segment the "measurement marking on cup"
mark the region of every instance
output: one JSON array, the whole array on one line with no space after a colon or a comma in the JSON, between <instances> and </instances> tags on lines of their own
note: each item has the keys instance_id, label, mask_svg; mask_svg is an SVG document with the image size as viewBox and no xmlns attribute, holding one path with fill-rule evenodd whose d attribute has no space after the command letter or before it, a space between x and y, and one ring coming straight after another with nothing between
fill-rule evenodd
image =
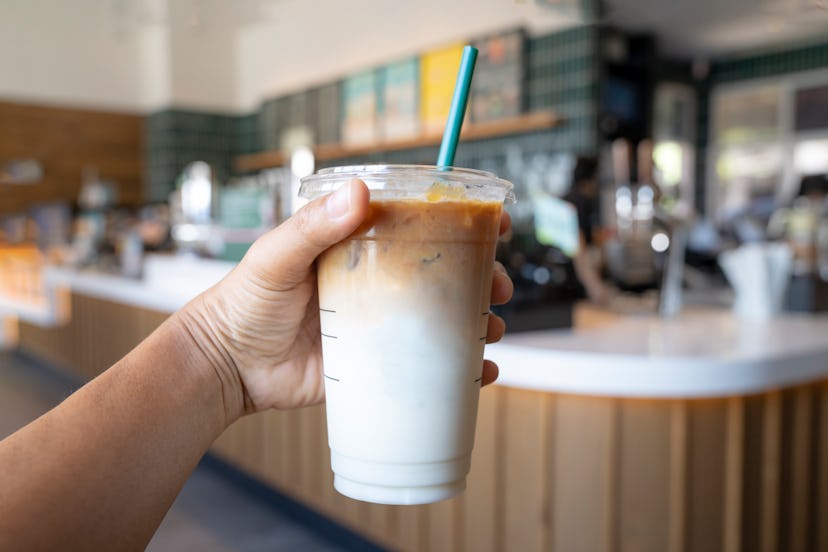
<instances>
[{"instance_id":1,"label":"measurement marking on cup","mask_svg":"<svg viewBox=\"0 0 828 552\"><path fill-rule=\"evenodd\" d=\"M336 313L336 310L323 308L320 308L320 311L325 312L332 313Z\"/></svg>"},{"instance_id":2,"label":"measurement marking on cup","mask_svg":"<svg viewBox=\"0 0 828 552\"><path fill-rule=\"evenodd\" d=\"M481 316L488 316L489 312L488 311L486 312L481 313Z\"/></svg>"},{"instance_id":3,"label":"measurement marking on cup","mask_svg":"<svg viewBox=\"0 0 828 552\"><path fill-rule=\"evenodd\" d=\"M477 383L482 381L482 376L474 380L474 383Z\"/></svg>"},{"instance_id":4,"label":"measurement marking on cup","mask_svg":"<svg viewBox=\"0 0 828 552\"><path fill-rule=\"evenodd\" d=\"M321 334L324 338L325 337L333 339L338 339L338 337L336 336L331 335L327 334L321 332Z\"/></svg>"},{"instance_id":5,"label":"measurement marking on cup","mask_svg":"<svg viewBox=\"0 0 828 552\"><path fill-rule=\"evenodd\" d=\"M339 382L340 380L336 378L334 378L326 374L323 376L327 379L334 381Z\"/></svg>"},{"instance_id":6,"label":"measurement marking on cup","mask_svg":"<svg viewBox=\"0 0 828 552\"><path fill-rule=\"evenodd\" d=\"M481 341L485 341L487 337L488 336L482 336L484 337L480 337L479 340Z\"/></svg>"}]
</instances>

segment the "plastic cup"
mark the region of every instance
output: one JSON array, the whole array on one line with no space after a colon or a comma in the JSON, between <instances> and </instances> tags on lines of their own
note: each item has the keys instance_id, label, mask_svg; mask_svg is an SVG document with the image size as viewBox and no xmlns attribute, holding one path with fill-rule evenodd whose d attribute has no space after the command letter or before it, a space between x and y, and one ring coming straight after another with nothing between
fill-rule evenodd
<instances>
[{"instance_id":1,"label":"plastic cup","mask_svg":"<svg viewBox=\"0 0 828 552\"><path fill-rule=\"evenodd\" d=\"M335 489L351 498L385 504L423 504L448 498L464 490L473 446L490 299L493 264L503 201L513 198L511 184L488 172L427 166L371 165L325 169L302 180L300 195L310 199L329 193L353 178L361 178L371 190L370 211L366 221L349 238L327 250L318 260L318 284L329 442Z\"/></svg>"}]
</instances>

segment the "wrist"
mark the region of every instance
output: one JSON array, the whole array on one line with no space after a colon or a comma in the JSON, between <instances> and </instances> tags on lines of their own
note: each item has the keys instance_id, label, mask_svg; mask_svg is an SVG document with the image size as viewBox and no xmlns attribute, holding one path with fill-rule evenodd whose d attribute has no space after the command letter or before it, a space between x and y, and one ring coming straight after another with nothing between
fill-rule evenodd
<instances>
[{"instance_id":1,"label":"wrist","mask_svg":"<svg viewBox=\"0 0 828 552\"><path fill-rule=\"evenodd\" d=\"M217 310L210 296L211 290L199 296L174 315L173 320L186 340L188 350L191 354L198 369L203 371L207 377L212 378L220 390L220 396L225 419L225 427L230 425L244 414L245 410L243 385L234 359L223 342L222 334L218 322Z\"/></svg>"}]
</instances>

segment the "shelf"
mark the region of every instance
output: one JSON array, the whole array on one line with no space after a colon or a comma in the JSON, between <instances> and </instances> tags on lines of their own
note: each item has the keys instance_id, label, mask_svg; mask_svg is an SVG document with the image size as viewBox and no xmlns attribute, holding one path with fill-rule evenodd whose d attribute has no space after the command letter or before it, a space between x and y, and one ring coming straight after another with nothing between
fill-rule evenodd
<instances>
[{"instance_id":1,"label":"shelf","mask_svg":"<svg viewBox=\"0 0 828 552\"><path fill-rule=\"evenodd\" d=\"M465 141L479 140L548 129L560 124L563 120L553 112L541 111L490 122L465 125L460 138ZM442 134L432 134L410 139L382 142L363 146L348 146L336 144L314 146L313 150L317 161L325 161L343 158L356 157L377 153L404 150L439 145ZM239 156L235 157L235 168L240 171L250 171L282 166L287 158L284 151L277 150Z\"/></svg>"}]
</instances>

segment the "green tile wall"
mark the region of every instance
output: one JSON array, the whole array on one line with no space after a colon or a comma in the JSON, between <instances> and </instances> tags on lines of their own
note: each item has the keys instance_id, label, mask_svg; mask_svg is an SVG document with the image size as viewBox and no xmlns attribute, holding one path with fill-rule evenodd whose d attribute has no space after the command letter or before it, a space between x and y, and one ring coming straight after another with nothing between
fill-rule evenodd
<instances>
[{"instance_id":1,"label":"green tile wall","mask_svg":"<svg viewBox=\"0 0 828 552\"><path fill-rule=\"evenodd\" d=\"M308 126L316 144L339 143L340 121L340 82L332 82L305 91L265 100L257 114L258 127L261 139L260 143L264 150L272 150L281 148L280 139L283 131L290 127Z\"/></svg>"},{"instance_id":2,"label":"green tile wall","mask_svg":"<svg viewBox=\"0 0 828 552\"><path fill-rule=\"evenodd\" d=\"M597 147L597 116L599 61L597 28L591 25L571 29L529 40L527 70L528 106L530 111L552 109L565 119L565 124L555 131L556 137L553 141L556 148L577 152L594 152Z\"/></svg>"},{"instance_id":3,"label":"green tile wall","mask_svg":"<svg viewBox=\"0 0 828 552\"><path fill-rule=\"evenodd\" d=\"M544 155L596 152L598 139L597 126L598 79L599 75L598 28L588 25L529 39L527 47L527 102L529 111L552 109L565 119L563 124L551 130L470 143L462 145L456 158L456 165L486 169L519 182L522 163L514 163L516 154L527 163L533 156ZM239 116L180 109L168 109L148 115L146 123L146 196L152 201L164 201L174 186L175 180L185 165L196 160L204 160L214 166L220 179L224 180L233 174L232 161L236 155L277 148L273 138L282 119L300 125L301 106L291 105L289 97L267 99L256 112ZM437 147L366 156L359 159L340 160L336 163L381 161L403 163L435 163ZM320 88L319 98L332 85ZM511 152L511 163L507 163L507 152ZM329 134L339 129L331 128Z\"/></svg>"},{"instance_id":4,"label":"green tile wall","mask_svg":"<svg viewBox=\"0 0 828 552\"><path fill-rule=\"evenodd\" d=\"M258 113L254 113L238 116L233 118L233 127L232 148L234 154L240 154L253 153L261 151L261 146L258 122Z\"/></svg>"},{"instance_id":5,"label":"green tile wall","mask_svg":"<svg viewBox=\"0 0 828 552\"><path fill-rule=\"evenodd\" d=\"M256 114L237 116L179 109L168 109L148 115L145 126L146 162L146 195L149 201L165 201L174 187L176 179L186 165L197 160L206 161L214 168L220 181L225 181L232 173L232 159L239 154L260 151Z\"/></svg>"},{"instance_id":6,"label":"green tile wall","mask_svg":"<svg viewBox=\"0 0 828 552\"><path fill-rule=\"evenodd\" d=\"M549 130L459 144L454 165L487 170L513 181L519 198L525 198L524 175L533 163L548 162L553 157L596 152L598 139L597 114L599 61L598 54L598 30L591 25L529 39L527 77L529 111L551 109L565 118L564 124ZM395 163L435 164L438 152L437 146L410 150L373 154L357 158L336 160L325 166L376 162Z\"/></svg>"},{"instance_id":7,"label":"green tile wall","mask_svg":"<svg viewBox=\"0 0 828 552\"><path fill-rule=\"evenodd\" d=\"M717 60L711 67L710 80L713 84L764 77L823 68L828 67L828 43L823 43L769 53Z\"/></svg>"}]
</instances>

